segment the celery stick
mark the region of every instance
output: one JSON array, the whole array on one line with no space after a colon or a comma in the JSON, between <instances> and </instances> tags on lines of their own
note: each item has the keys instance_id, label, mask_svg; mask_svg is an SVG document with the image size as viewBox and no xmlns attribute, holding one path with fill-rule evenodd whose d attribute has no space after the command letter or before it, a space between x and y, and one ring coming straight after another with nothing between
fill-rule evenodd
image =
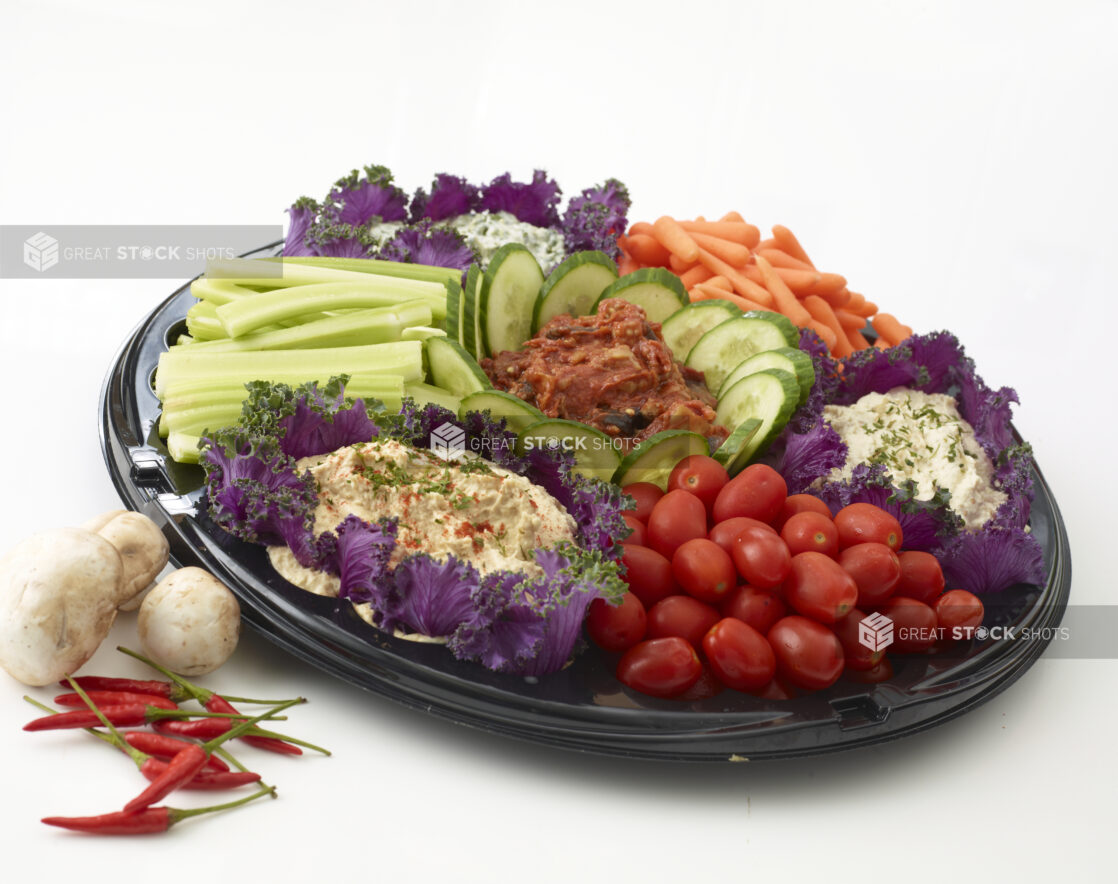
<instances>
[{"instance_id":1,"label":"celery stick","mask_svg":"<svg viewBox=\"0 0 1118 884\"><path fill-rule=\"evenodd\" d=\"M231 338L240 337L266 325L273 324L305 314L351 308L367 308L389 306L406 301L421 299L430 304L433 318L445 317L445 288L436 283L365 276L363 284L348 286L326 285L302 286L256 294L217 307L217 316Z\"/></svg>"},{"instance_id":2,"label":"celery stick","mask_svg":"<svg viewBox=\"0 0 1118 884\"><path fill-rule=\"evenodd\" d=\"M384 275L423 280L442 282L452 279L461 280L461 271L455 268L399 262L379 259L313 256L301 256L297 257L286 256L262 259L269 261L282 261L286 266L289 262L318 267Z\"/></svg>"},{"instance_id":3,"label":"celery stick","mask_svg":"<svg viewBox=\"0 0 1118 884\"><path fill-rule=\"evenodd\" d=\"M419 325L403 329L400 336L400 340L425 340L431 337L446 337L447 333L442 329L427 326Z\"/></svg>"},{"instance_id":4,"label":"celery stick","mask_svg":"<svg viewBox=\"0 0 1118 884\"><path fill-rule=\"evenodd\" d=\"M338 347L398 341L403 331L413 325L422 325L431 322L432 314L429 304L420 299L393 306L363 310L323 318L295 326L203 343L198 346L208 352L228 352L239 351Z\"/></svg>"},{"instance_id":5,"label":"celery stick","mask_svg":"<svg viewBox=\"0 0 1118 884\"><path fill-rule=\"evenodd\" d=\"M216 315L216 305L206 301L199 301L188 309L186 318L188 331L198 342L227 338L227 333Z\"/></svg>"},{"instance_id":6,"label":"celery stick","mask_svg":"<svg viewBox=\"0 0 1118 884\"><path fill-rule=\"evenodd\" d=\"M407 381L421 380L423 376L423 343L416 341L408 341L339 348L206 353L200 346L177 348L161 353L156 376L156 396L162 396L167 385L185 377L203 377L251 380L285 381L289 378L320 378L343 374L398 374Z\"/></svg>"},{"instance_id":7,"label":"celery stick","mask_svg":"<svg viewBox=\"0 0 1118 884\"><path fill-rule=\"evenodd\" d=\"M164 412L198 407L209 404L241 402L247 397L246 380L238 378L204 377L187 377L168 384L161 399ZM389 375L359 374L351 377L345 387L345 395L354 398L379 398L383 395L402 395L403 381L401 377ZM290 384L301 384L317 380L324 385L331 377L304 377L281 381Z\"/></svg>"},{"instance_id":8,"label":"celery stick","mask_svg":"<svg viewBox=\"0 0 1118 884\"><path fill-rule=\"evenodd\" d=\"M461 399L442 389L423 382L410 382L405 384L404 389L405 395L410 396L420 405L430 403L439 405L452 411L456 416L459 412Z\"/></svg>"},{"instance_id":9,"label":"celery stick","mask_svg":"<svg viewBox=\"0 0 1118 884\"><path fill-rule=\"evenodd\" d=\"M200 453L198 447L200 440L199 435L193 435L181 433L171 433L167 440L168 452L173 460L180 463L198 463Z\"/></svg>"},{"instance_id":10,"label":"celery stick","mask_svg":"<svg viewBox=\"0 0 1118 884\"><path fill-rule=\"evenodd\" d=\"M216 306L257 293L252 289L243 287L230 280L201 277L191 282L191 294L195 297Z\"/></svg>"},{"instance_id":11,"label":"celery stick","mask_svg":"<svg viewBox=\"0 0 1118 884\"><path fill-rule=\"evenodd\" d=\"M261 285L276 288L334 282L367 282L374 274L295 263L285 260L281 262L264 259L233 258L229 259L212 259L207 262L205 277L212 280L230 280L241 286Z\"/></svg>"}]
</instances>

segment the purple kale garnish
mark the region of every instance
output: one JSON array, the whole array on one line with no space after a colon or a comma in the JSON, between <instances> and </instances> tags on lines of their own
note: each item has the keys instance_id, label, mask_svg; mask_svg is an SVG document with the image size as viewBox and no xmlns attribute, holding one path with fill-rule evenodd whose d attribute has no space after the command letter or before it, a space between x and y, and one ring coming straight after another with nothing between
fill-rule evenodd
<instances>
[{"instance_id":1,"label":"purple kale garnish","mask_svg":"<svg viewBox=\"0 0 1118 884\"><path fill-rule=\"evenodd\" d=\"M287 210L289 217L289 227L282 252L284 256L298 257L311 256L315 254L308 240L308 234L316 221L320 208L316 201L308 197L301 197Z\"/></svg>"},{"instance_id":2,"label":"purple kale garnish","mask_svg":"<svg viewBox=\"0 0 1118 884\"><path fill-rule=\"evenodd\" d=\"M562 225L566 249L570 253L582 250L599 250L615 260L619 257L617 239L626 229L628 211L632 203L626 187L619 180L611 178L600 186L583 190L581 194L571 199L563 216Z\"/></svg>"},{"instance_id":3,"label":"purple kale garnish","mask_svg":"<svg viewBox=\"0 0 1118 884\"><path fill-rule=\"evenodd\" d=\"M530 183L513 183L510 172L495 178L482 189L480 207L483 211L511 213L520 221L540 227L557 227L559 223L558 206L561 190L555 181L548 179L544 171L536 170Z\"/></svg>"},{"instance_id":4,"label":"purple kale garnish","mask_svg":"<svg viewBox=\"0 0 1118 884\"><path fill-rule=\"evenodd\" d=\"M477 255L466 243L464 237L456 231L442 227L432 226L430 222L421 222L416 225L399 230L379 251L376 256L382 260L455 268L464 271L477 260Z\"/></svg>"},{"instance_id":5,"label":"purple kale garnish","mask_svg":"<svg viewBox=\"0 0 1118 884\"><path fill-rule=\"evenodd\" d=\"M964 589L976 594L998 592L1017 584L1043 585L1046 580L1046 572L1041 545L1034 535L1019 527L1006 527L991 521L975 532L962 532L937 552L949 587Z\"/></svg>"},{"instance_id":6,"label":"purple kale garnish","mask_svg":"<svg viewBox=\"0 0 1118 884\"><path fill-rule=\"evenodd\" d=\"M538 652L546 627L544 619L536 609L522 600L521 587L527 578L524 573L509 571L495 571L483 577L471 594L472 613L455 631L448 641L449 650L460 659L473 660L494 671L516 672L527 666Z\"/></svg>"},{"instance_id":7,"label":"purple kale garnish","mask_svg":"<svg viewBox=\"0 0 1118 884\"><path fill-rule=\"evenodd\" d=\"M384 166L365 166L363 177L357 169L337 181L324 202L323 215L331 225L349 225L359 230L376 221L390 222L407 220L407 195L393 183L392 173Z\"/></svg>"},{"instance_id":8,"label":"purple kale garnish","mask_svg":"<svg viewBox=\"0 0 1118 884\"><path fill-rule=\"evenodd\" d=\"M849 449L839 435L820 415L815 424L810 430L787 434L777 441L770 453L774 461L773 466L785 480L789 494L806 493L816 479L844 466Z\"/></svg>"},{"instance_id":9,"label":"purple kale garnish","mask_svg":"<svg viewBox=\"0 0 1118 884\"><path fill-rule=\"evenodd\" d=\"M281 434L280 449L295 459L328 453L344 446L371 441L379 432L377 425L370 419L364 401L359 398L346 407L344 394L341 390L331 399L327 399L316 388L297 401L293 412L278 421Z\"/></svg>"},{"instance_id":10,"label":"purple kale garnish","mask_svg":"<svg viewBox=\"0 0 1118 884\"><path fill-rule=\"evenodd\" d=\"M429 636L450 636L473 614L472 596L480 581L477 570L469 563L450 556L441 562L424 553L407 557L397 565L379 597L374 600L374 606L381 615L380 626L388 632L397 629Z\"/></svg>"},{"instance_id":11,"label":"purple kale garnish","mask_svg":"<svg viewBox=\"0 0 1118 884\"><path fill-rule=\"evenodd\" d=\"M850 405L870 392L885 393L897 387L927 388L929 377L927 369L914 360L912 348L906 343L883 350L873 347L857 351L842 361L841 380L836 391L826 404Z\"/></svg>"},{"instance_id":12,"label":"purple kale garnish","mask_svg":"<svg viewBox=\"0 0 1118 884\"><path fill-rule=\"evenodd\" d=\"M436 174L429 194L421 188L417 190L412 199L411 210L411 220L415 222L425 219L432 221L441 221L449 218L474 212L480 207L481 195L478 187L467 182L464 178L444 173Z\"/></svg>"},{"instance_id":13,"label":"purple kale garnish","mask_svg":"<svg viewBox=\"0 0 1118 884\"><path fill-rule=\"evenodd\" d=\"M340 577L339 597L356 603L371 602L376 606L383 594L383 586L390 582L387 573L388 562L395 546L397 526L395 520L382 520L378 523L367 522L354 515L349 515L334 531L335 554L332 565L329 569Z\"/></svg>"},{"instance_id":14,"label":"purple kale garnish","mask_svg":"<svg viewBox=\"0 0 1118 884\"><path fill-rule=\"evenodd\" d=\"M306 238L309 247L314 255L324 257L359 258L369 258L371 246L366 231L362 228L347 223L324 223L320 222L311 229Z\"/></svg>"}]
</instances>

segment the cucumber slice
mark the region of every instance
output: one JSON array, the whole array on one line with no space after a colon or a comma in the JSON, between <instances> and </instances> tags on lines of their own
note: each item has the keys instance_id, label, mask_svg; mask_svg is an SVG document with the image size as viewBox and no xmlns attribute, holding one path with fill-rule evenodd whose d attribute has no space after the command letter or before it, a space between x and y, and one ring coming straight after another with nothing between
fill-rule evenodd
<instances>
[{"instance_id":1,"label":"cucumber slice","mask_svg":"<svg viewBox=\"0 0 1118 884\"><path fill-rule=\"evenodd\" d=\"M776 325L784 335L787 346L795 348L799 348L800 334L798 329L790 319L783 314L771 311L759 311L755 310L746 312L744 316L750 318L757 318L764 319Z\"/></svg>"},{"instance_id":2,"label":"cucumber slice","mask_svg":"<svg viewBox=\"0 0 1118 884\"><path fill-rule=\"evenodd\" d=\"M708 300L695 302L680 309L663 321L661 330L664 341L678 361L685 362L692 348L705 333L723 322L743 316L743 310L728 301Z\"/></svg>"},{"instance_id":3,"label":"cucumber slice","mask_svg":"<svg viewBox=\"0 0 1118 884\"><path fill-rule=\"evenodd\" d=\"M810 355L796 348L784 347L759 353L747 359L730 372L719 389L719 394L723 393L739 380L747 375L766 368L776 368L787 371L795 376L800 386L800 396L798 404L802 405L806 401L815 382L815 371Z\"/></svg>"},{"instance_id":4,"label":"cucumber slice","mask_svg":"<svg viewBox=\"0 0 1118 884\"><path fill-rule=\"evenodd\" d=\"M540 289L534 308L532 323L533 332L537 332L548 321L561 314L580 316L590 313L601 294L618 278L617 267L613 260L600 251L581 251L571 255L550 273Z\"/></svg>"},{"instance_id":5,"label":"cucumber slice","mask_svg":"<svg viewBox=\"0 0 1118 884\"><path fill-rule=\"evenodd\" d=\"M438 328L427 326L414 326L402 330L400 334L400 340L425 340L431 337L449 337L447 332Z\"/></svg>"},{"instance_id":6,"label":"cucumber slice","mask_svg":"<svg viewBox=\"0 0 1118 884\"><path fill-rule=\"evenodd\" d=\"M721 323L705 333L692 348L686 359L686 365L703 373L707 388L712 392L719 390L729 373L748 358L760 352L788 346L782 324L769 318L778 314L750 311L737 318ZM781 316L783 320L791 326L790 322Z\"/></svg>"},{"instance_id":7,"label":"cucumber slice","mask_svg":"<svg viewBox=\"0 0 1118 884\"><path fill-rule=\"evenodd\" d=\"M515 432L519 432L531 424L545 420L546 416L534 406L507 392L495 390L484 390L467 395L462 401L459 416L463 418L468 411L489 411L494 418L503 418L509 428Z\"/></svg>"},{"instance_id":8,"label":"cucumber slice","mask_svg":"<svg viewBox=\"0 0 1118 884\"><path fill-rule=\"evenodd\" d=\"M595 428L577 422L559 419L546 419L528 425L518 435L518 447L522 452L536 448L560 448L573 454L575 458L575 470L586 476L608 482L617 470L621 460L620 452L615 446L615 440Z\"/></svg>"},{"instance_id":9,"label":"cucumber slice","mask_svg":"<svg viewBox=\"0 0 1118 884\"><path fill-rule=\"evenodd\" d=\"M731 476L735 475L747 465L749 460L748 447L761 428L762 420L755 418L749 418L739 425L713 454L714 458L724 465Z\"/></svg>"},{"instance_id":10,"label":"cucumber slice","mask_svg":"<svg viewBox=\"0 0 1118 884\"><path fill-rule=\"evenodd\" d=\"M466 280L460 300L460 315L458 341L469 353L476 353L477 347L477 322L476 315L477 295L480 284L480 267L474 263L467 270Z\"/></svg>"},{"instance_id":11,"label":"cucumber slice","mask_svg":"<svg viewBox=\"0 0 1118 884\"><path fill-rule=\"evenodd\" d=\"M762 453L785 426L798 405L800 390L799 384L793 375L780 369L768 368L746 376L733 385L718 402L716 410L718 424L735 430L749 419L759 419L761 425L751 439L743 446L735 457L735 462L743 466L756 455Z\"/></svg>"},{"instance_id":12,"label":"cucumber slice","mask_svg":"<svg viewBox=\"0 0 1118 884\"><path fill-rule=\"evenodd\" d=\"M593 313L597 311L603 301L612 298L619 298L643 308L649 321L662 323L688 303L688 296L679 277L666 269L653 267L640 269L619 278L604 290L593 307Z\"/></svg>"},{"instance_id":13,"label":"cucumber slice","mask_svg":"<svg viewBox=\"0 0 1118 884\"><path fill-rule=\"evenodd\" d=\"M509 350L520 350L533 331L533 313L536 301L544 281L544 275L537 260L525 246L515 243L509 243L499 248L492 257L480 284L480 317L482 345L487 355Z\"/></svg>"},{"instance_id":14,"label":"cucumber slice","mask_svg":"<svg viewBox=\"0 0 1118 884\"><path fill-rule=\"evenodd\" d=\"M709 442L702 435L686 430L669 430L653 435L639 444L623 458L612 479L613 483L623 487L634 482L651 482L666 491L669 476L678 462L688 456L697 454L708 455L710 451Z\"/></svg>"},{"instance_id":15,"label":"cucumber slice","mask_svg":"<svg viewBox=\"0 0 1118 884\"><path fill-rule=\"evenodd\" d=\"M447 282L447 316L445 323L447 336L456 340L460 340L460 328L463 292L461 284L454 280Z\"/></svg>"},{"instance_id":16,"label":"cucumber slice","mask_svg":"<svg viewBox=\"0 0 1118 884\"><path fill-rule=\"evenodd\" d=\"M490 387L489 380L475 360L460 344L448 338L431 337L424 344L428 359L431 377L434 385L459 398L463 398L471 393Z\"/></svg>"}]
</instances>

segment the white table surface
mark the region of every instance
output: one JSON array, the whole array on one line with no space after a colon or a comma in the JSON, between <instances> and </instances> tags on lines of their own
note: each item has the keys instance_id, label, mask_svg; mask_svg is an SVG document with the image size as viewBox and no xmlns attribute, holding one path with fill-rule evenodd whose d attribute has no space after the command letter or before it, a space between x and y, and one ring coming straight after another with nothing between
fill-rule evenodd
<instances>
[{"instance_id":1,"label":"white table surface","mask_svg":"<svg viewBox=\"0 0 1118 884\"><path fill-rule=\"evenodd\" d=\"M0 142L0 224L278 224L297 195L322 195L337 176L366 163L386 163L409 192L445 170L479 181L546 168L570 194L612 175L631 187L634 220L740 211L759 225L790 225L819 264L921 332L946 327L958 334L989 384L1015 386L1022 400L1014 415L1063 508L1074 559L1073 604L1112 603L1115 286L1110 255L1118 238L1115 186L1118 6L1113 3L731 3L559 4L463 3L371 4L5 2L0 35L4 135ZM60 880L77 868L106 879L117 861L170 882L196 880L200 869L269 879L463 881L807 880L817 873L834 880L1054 879L1110 880L1118 662L1043 659L1003 695L936 730L873 749L793 762L692 766L610 760L527 745L448 724L354 689L247 633L233 659L206 683L234 692L311 698L288 722L291 731L335 750L332 758L250 757L280 789L279 801L180 826L168 836L126 841L77 837L40 825L41 815L94 813L120 805L137 783L128 763L84 735L25 734L24 687L0 674L0 842L4 880ZM105 369L132 326L178 284L172 280L0 280L0 370L4 393L0 550L34 531L74 523L119 504L98 450L96 402ZM139 673L111 648L136 642L134 616L122 616L86 672Z\"/></svg>"}]
</instances>

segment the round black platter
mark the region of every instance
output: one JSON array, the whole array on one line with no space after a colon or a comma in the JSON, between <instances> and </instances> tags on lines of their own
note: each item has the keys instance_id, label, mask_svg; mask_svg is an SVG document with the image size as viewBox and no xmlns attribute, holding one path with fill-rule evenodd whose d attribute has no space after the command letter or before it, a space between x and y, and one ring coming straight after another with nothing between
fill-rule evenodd
<instances>
[{"instance_id":1,"label":"round black platter","mask_svg":"<svg viewBox=\"0 0 1118 884\"><path fill-rule=\"evenodd\" d=\"M150 385L159 355L184 329L184 317L193 300L185 285L154 309L128 338L110 369L102 389L99 422L101 444L112 480L125 504L154 518L168 536L175 565L198 565L213 572L237 593L247 623L291 654L353 684L419 710L483 730L568 749L641 758L700 761L789 758L866 746L925 730L961 714L1001 692L1023 674L1043 652L1066 607L1071 581L1070 551L1064 525L1048 485L1037 470L1031 527L1043 548L1048 572L1046 586L1019 586L987 599L986 626L1013 626L1037 639L1012 641L992 637L942 648L937 654L894 657L895 674L889 681L867 686L844 678L826 690L783 701L764 700L731 691L693 703L659 700L626 690L612 675L616 658L589 647L563 671L535 680L498 674L454 659L443 647L395 639L362 622L347 605L293 588L273 571L262 548L236 541L211 522L200 505L202 469L172 463L156 431L160 407ZM272 254L274 244L256 254Z\"/></svg>"}]
</instances>

